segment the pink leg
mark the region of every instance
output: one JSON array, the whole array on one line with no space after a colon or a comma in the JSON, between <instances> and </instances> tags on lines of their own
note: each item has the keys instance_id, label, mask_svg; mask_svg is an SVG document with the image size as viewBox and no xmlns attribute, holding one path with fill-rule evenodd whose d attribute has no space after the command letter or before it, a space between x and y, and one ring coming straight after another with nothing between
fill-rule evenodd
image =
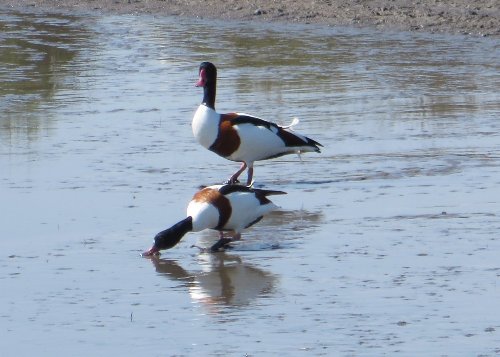
<instances>
[{"instance_id":1,"label":"pink leg","mask_svg":"<svg viewBox=\"0 0 500 357\"><path fill-rule=\"evenodd\" d=\"M243 171L247 168L247 164L244 162L243 162L239 170L231 176L227 182L229 184L234 184L238 182L238 178Z\"/></svg>"},{"instance_id":2,"label":"pink leg","mask_svg":"<svg viewBox=\"0 0 500 357\"><path fill-rule=\"evenodd\" d=\"M247 186L251 186L253 177L253 165L252 165L248 167L247 185Z\"/></svg>"}]
</instances>

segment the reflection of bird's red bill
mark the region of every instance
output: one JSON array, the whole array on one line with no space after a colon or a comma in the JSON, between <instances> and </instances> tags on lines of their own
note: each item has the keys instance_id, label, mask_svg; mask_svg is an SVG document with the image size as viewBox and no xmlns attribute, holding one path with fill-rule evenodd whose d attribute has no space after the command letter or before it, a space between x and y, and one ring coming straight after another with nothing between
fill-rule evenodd
<instances>
[{"instance_id":1,"label":"reflection of bird's red bill","mask_svg":"<svg viewBox=\"0 0 500 357\"><path fill-rule=\"evenodd\" d=\"M159 250L154 246L149 249L149 250L142 253L141 255L145 257L150 256L157 255L159 254Z\"/></svg>"}]
</instances>

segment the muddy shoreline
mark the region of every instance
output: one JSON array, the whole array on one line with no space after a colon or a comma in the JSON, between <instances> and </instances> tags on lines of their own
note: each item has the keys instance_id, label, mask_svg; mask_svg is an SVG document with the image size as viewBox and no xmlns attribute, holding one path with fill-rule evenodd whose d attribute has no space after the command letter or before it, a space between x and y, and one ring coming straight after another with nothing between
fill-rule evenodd
<instances>
[{"instance_id":1,"label":"muddy shoreline","mask_svg":"<svg viewBox=\"0 0 500 357\"><path fill-rule=\"evenodd\" d=\"M461 34L476 36L500 37L500 8L495 0L480 0L476 1L458 0L449 1L431 0L422 0L417 3L407 0L396 0L392 1L382 0L366 1L334 0L320 0L308 2L289 0L275 0L271 2L257 2L249 0L120 0L0 0L0 6L5 6L22 9L31 8L42 10L58 9L68 11L100 13L139 14L151 14L161 16L178 16L227 20L322 24L330 26L344 26L365 27L381 29L438 33Z\"/></svg>"}]
</instances>

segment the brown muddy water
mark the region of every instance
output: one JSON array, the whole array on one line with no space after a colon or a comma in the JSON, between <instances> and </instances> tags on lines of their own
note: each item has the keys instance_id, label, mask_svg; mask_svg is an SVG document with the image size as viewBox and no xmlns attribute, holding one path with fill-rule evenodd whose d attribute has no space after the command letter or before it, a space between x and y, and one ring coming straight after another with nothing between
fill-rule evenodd
<instances>
[{"instance_id":1,"label":"brown muddy water","mask_svg":"<svg viewBox=\"0 0 500 357\"><path fill-rule=\"evenodd\" d=\"M492 356L500 354L500 53L498 40L301 26L225 23L142 16L100 16L18 12L4 8L0 16L0 329L1 356L277 356ZM285 124L295 116L301 119L298 129L324 144L323 153L277 159L256 164L256 185L289 192L273 199L282 208L243 234L244 240L228 253L202 254L191 244L208 245L217 237L213 231L187 235L179 246L154 259L141 258L139 253L150 246L154 234L184 217L186 204L199 185L217 183L227 178L239 165L217 157L194 143L189 122L202 96L195 84L199 62L209 59L219 65L218 110L248 112Z\"/></svg>"}]
</instances>

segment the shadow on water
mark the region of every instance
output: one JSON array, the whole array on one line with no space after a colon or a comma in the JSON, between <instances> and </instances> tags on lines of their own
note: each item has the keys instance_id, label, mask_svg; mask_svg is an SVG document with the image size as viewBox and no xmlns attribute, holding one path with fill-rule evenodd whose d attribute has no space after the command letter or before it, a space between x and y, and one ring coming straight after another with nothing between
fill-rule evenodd
<instances>
[{"instance_id":1,"label":"shadow on water","mask_svg":"<svg viewBox=\"0 0 500 357\"><path fill-rule=\"evenodd\" d=\"M275 290L275 286L278 280L276 276L268 272L244 262L240 256L224 253L217 253L213 254L200 254L197 260L201 270L187 271L177 260L169 259L162 259L156 256L151 258L155 271L181 284L186 288L193 302L201 304L211 313L222 313L221 307L241 307L249 305L258 299L271 296Z\"/></svg>"}]
</instances>

